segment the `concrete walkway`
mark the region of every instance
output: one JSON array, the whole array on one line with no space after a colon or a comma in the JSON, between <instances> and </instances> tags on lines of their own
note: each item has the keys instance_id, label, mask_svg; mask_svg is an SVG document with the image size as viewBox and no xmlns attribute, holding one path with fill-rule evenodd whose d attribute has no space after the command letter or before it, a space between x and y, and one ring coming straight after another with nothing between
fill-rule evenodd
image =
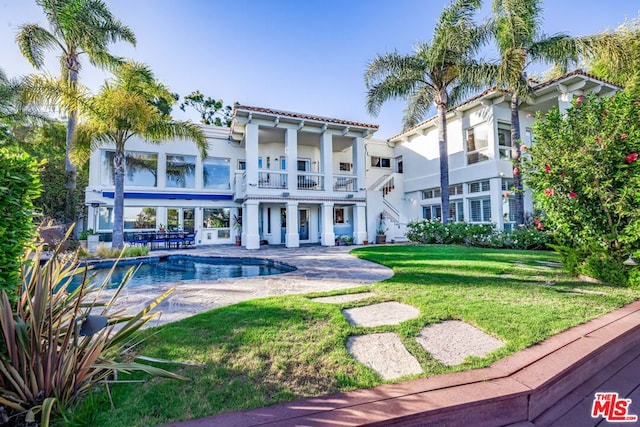
<instances>
[{"instance_id":1,"label":"concrete walkway","mask_svg":"<svg viewBox=\"0 0 640 427\"><path fill-rule=\"evenodd\" d=\"M142 307L172 286L177 286L176 291L156 308L163 313L160 318L151 322L148 326L154 326L182 319L211 309L261 297L291 294L301 294L313 292L323 292L362 286L381 281L393 276L391 269L371 262L359 259L349 254L353 246L322 247L317 245L311 245L298 248L287 248L280 246L264 246L258 250L249 251L241 247L226 245L216 245L176 251L153 251L149 255L158 256L170 254L228 257L261 258L277 261L295 267L296 271L275 275L244 278L235 278L148 285L139 285L129 290L125 289L118 300L118 304L133 311Z\"/></svg>"}]
</instances>

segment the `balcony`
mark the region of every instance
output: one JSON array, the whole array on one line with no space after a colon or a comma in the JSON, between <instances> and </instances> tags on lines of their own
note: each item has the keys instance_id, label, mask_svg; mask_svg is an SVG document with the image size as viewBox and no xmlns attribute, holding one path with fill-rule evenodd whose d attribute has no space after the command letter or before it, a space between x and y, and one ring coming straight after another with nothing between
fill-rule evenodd
<instances>
[{"instance_id":1,"label":"balcony","mask_svg":"<svg viewBox=\"0 0 640 427\"><path fill-rule=\"evenodd\" d=\"M322 191L325 189L324 182L324 174L320 173L297 173L297 188L300 190L309 190Z\"/></svg>"},{"instance_id":2,"label":"balcony","mask_svg":"<svg viewBox=\"0 0 640 427\"><path fill-rule=\"evenodd\" d=\"M258 174L258 188L267 189L283 189L287 188L287 173L283 172L271 171L260 171Z\"/></svg>"},{"instance_id":3,"label":"balcony","mask_svg":"<svg viewBox=\"0 0 640 427\"><path fill-rule=\"evenodd\" d=\"M358 190L357 183L357 179L355 175L333 175L333 190L339 192L354 192Z\"/></svg>"}]
</instances>

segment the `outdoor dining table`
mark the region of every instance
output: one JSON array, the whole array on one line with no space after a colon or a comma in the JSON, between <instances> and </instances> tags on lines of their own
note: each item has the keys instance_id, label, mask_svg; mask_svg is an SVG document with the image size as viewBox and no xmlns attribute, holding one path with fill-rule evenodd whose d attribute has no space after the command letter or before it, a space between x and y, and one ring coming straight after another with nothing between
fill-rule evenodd
<instances>
[{"instance_id":1,"label":"outdoor dining table","mask_svg":"<svg viewBox=\"0 0 640 427\"><path fill-rule=\"evenodd\" d=\"M132 243L145 245L150 244L152 250L162 245L166 248L171 248L174 243L176 248L182 246L186 246L187 244L185 239L189 233L184 231L143 231L134 233Z\"/></svg>"}]
</instances>

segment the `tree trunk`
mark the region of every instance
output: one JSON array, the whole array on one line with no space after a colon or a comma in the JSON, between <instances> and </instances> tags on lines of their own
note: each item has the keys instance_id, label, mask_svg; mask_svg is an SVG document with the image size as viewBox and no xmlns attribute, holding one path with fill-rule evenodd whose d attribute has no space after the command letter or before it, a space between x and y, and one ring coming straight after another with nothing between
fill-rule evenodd
<instances>
[{"instance_id":1,"label":"tree trunk","mask_svg":"<svg viewBox=\"0 0 640 427\"><path fill-rule=\"evenodd\" d=\"M124 169L125 155L124 148L120 148L116 145L116 149L113 162L114 162L114 179L115 183L114 198L114 216L112 240L112 247L119 249L123 247L123 221L124 199Z\"/></svg>"},{"instance_id":2,"label":"tree trunk","mask_svg":"<svg viewBox=\"0 0 640 427\"><path fill-rule=\"evenodd\" d=\"M510 103L511 117L511 129L512 151L512 156L514 168L513 178L515 191L515 217L517 226L521 226L525 224L524 205L524 195L521 171L521 141L519 115L519 98L516 94L512 94Z\"/></svg>"},{"instance_id":3,"label":"tree trunk","mask_svg":"<svg viewBox=\"0 0 640 427\"><path fill-rule=\"evenodd\" d=\"M72 140L75 132L77 120L77 112L75 109L69 112L67 127L65 153L65 165L66 181L65 185L67 189L68 198L67 203L67 214L65 215L67 220L73 222L77 222L76 211L77 204L76 195L76 187L77 173L76 168L72 163L70 159L70 155L72 148ZM67 66L69 70L69 83L72 88L77 87L78 75L78 67L77 60L67 60Z\"/></svg>"},{"instance_id":4,"label":"tree trunk","mask_svg":"<svg viewBox=\"0 0 640 427\"><path fill-rule=\"evenodd\" d=\"M447 124L446 113L446 103L439 102L437 107L439 142L440 170L441 202L441 209L442 223L446 225L449 221L449 176L448 159L447 136L447 132L446 128Z\"/></svg>"}]
</instances>

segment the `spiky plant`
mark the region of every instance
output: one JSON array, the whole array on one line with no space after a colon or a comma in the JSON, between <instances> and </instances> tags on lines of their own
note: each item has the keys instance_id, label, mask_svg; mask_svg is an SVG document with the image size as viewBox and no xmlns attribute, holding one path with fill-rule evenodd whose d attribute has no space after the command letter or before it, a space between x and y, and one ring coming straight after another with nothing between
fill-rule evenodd
<instances>
[{"instance_id":1,"label":"spiky plant","mask_svg":"<svg viewBox=\"0 0 640 427\"><path fill-rule=\"evenodd\" d=\"M132 273L132 268L112 294L104 291L110 281L108 276L102 283L94 283L89 268L79 265L77 253L63 253L58 248L48 260L43 260L42 242L25 252L22 270L22 293L16 306L12 306L5 291L0 294L0 323L3 351L0 355L0 422L26 423L40 421L40 425L48 425L52 414L63 411L90 389L116 371L142 371L152 375L177 379L186 378L155 367L134 362L122 363L120 357L135 334L159 313L151 313L152 309L173 292L174 287L158 297L136 314L127 314L123 308L115 308L114 304ZM104 322L104 327L97 331L86 331L85 322ZM70 286L72 275L83 274L82 284L73 290Z\"/></svg>"}]
</instances>

